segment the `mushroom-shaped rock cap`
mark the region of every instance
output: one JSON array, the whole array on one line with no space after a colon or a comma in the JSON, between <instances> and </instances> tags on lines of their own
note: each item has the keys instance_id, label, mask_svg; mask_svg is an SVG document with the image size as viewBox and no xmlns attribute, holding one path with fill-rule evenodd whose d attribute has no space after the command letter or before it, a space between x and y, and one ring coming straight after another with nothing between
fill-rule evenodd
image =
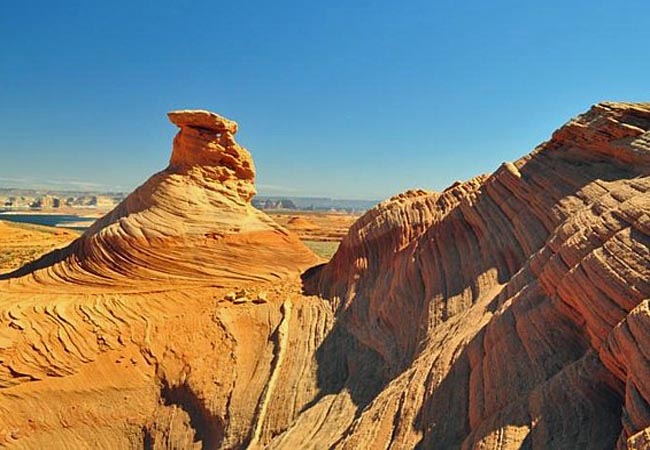
<instances>
[{"instance_id":1,"label":"mushroom-shaped rock cap","mask_svg":"<svg viewBox=\"0 0 650 450\"><path fill-rule=\"evenodd\" d=\"M187 127L199 128L214 131L218 133L227 132L234 134L237 132L238 127L237 123L212 112L205 110L176 110L168 113L168 117L172 123L182 128Z\"/></svg>"}]
</instances>

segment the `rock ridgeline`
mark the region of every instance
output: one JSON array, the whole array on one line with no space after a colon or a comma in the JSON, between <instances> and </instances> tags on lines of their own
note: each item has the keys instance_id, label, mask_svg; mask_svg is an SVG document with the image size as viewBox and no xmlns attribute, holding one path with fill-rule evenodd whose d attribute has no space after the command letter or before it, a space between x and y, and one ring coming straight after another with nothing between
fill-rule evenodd
<instances>
[{"instance_id":1,"label":"rock ridgeline","mask_svg":"<svg viewBox=\"0 0 650 450\"><path fill-rule=\"evenodd\" d=\"M368 445L433 448L623 448L647 447L650 421L650 356L645 352L650 334L650 158L650 104L602 103L568 123L531 154L515 162L503 164L494 174L455 185L441 194L409 191L372 209L354 225L330 263L310 280L317 291L337 305L339 324L382 357L382 365L389 368L388 383L336 446L342 448ZM376 440L386 426L390 436Z\"/></svg>"},{"instance_id":2,"label":"rock ridgeline","mask_svg":"<svg viewBox=\"0 0 650 450\"><path fill-rule=\"evenodd\" d=\"M250 206L254 174L251 156L234 142L235 124L208 112L181 112L169 116L180 128L169 168L150 179L64 252L52 254L0 284L0 393L0 443L18 448L205 448L337 449L414 448L595 448L650 448L650 138L650 104L602 103L566 124L530 154L487 175L457 183L440 193L417 190L400 194L371 209L354 224L329 263L308 269L300 280L290 275L315 263L292 236ZM230 290L238 282L247 288Z\"/></svg>"}]
</instances>

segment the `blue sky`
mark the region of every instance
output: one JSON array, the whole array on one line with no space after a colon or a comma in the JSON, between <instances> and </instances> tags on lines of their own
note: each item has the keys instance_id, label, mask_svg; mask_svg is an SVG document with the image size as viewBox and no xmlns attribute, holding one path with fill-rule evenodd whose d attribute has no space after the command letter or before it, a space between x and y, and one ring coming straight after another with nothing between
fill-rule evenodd
<instances>
[{"instance_id":1,"label":"blue sky","mask_svg":"<svg viewBox=\"0 0 650 450\"><path fill-rule=\"evenodd\" d=\"M601 100L650 101L650 3L646 1L418 1L236 2L198 1L90 1L32 2L2 2L0 21L0 185L35 184L68 187L130 190L167 164L175 130L164 114L171 109L202 108L213 110L239 122L238 141L250 150L257 164L259 193L363 199L382 199L409 188L441 189L454 181L494 170L502 162L516 159L529 151L565 121Z\"/></svg>"}]
</instances>

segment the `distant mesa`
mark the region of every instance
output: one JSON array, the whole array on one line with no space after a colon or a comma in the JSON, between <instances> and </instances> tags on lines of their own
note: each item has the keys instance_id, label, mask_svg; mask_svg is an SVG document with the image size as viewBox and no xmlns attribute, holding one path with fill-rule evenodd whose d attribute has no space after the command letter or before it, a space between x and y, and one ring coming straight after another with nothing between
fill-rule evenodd
<instances>
[{"instance_id":1,"label":"distant mesa","mask_svg":"<svg viewBox=\"0 0 650 450\"><path fill-rule=\"evenodd\" d=\"M261 199L255 198L252 202L254 206L260 209L269 210L294 210L298 209L295 203L290 199L283 198L279 199Z\"/></svg>"},{"instance_id":2,"label":"distant mesa","mask_svg":"<svg viewBox=\"0 0 650 450\"><path fill-rule=\"evenodd\" d=\"M82 192L58 191L48 190L46 194L38 190L28 189L0 188L0 210L11 211L49 210L56 211L80 209L106 210L115 206L124 198L124 195L117 193L103 193L105 194Z\"/></svg>"}]
</instances>

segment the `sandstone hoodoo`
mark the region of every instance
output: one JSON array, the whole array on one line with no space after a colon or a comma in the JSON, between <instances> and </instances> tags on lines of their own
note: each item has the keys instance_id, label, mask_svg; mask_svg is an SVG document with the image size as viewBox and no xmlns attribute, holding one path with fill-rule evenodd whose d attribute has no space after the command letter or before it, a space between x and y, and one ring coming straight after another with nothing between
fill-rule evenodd
<instances>
[{"instance_id":1,"label":"sandstone hoodoo","mask_svg":"<svg viewBox=\"0 0 650 450\"><path fill-rule=\"evenodd\" d=\"M155 175L69 247L34 262L0 283L0 444L21 448L168 448L377 449L650 448L650 134L650 104L601 103L566 124L527 156L439 193L416 189L396 196L372 208L354 224L329 263L322 265L295 237L250 205L255 171L249 153L234 141L237 124L206 111L179 111L169 117L179 127L169 168Z\"/></svg>"},{"instance_id":2,"label":"sandstone hoodoo","mask_svg":"<svg viewBox=\"0 0 650 450\"><path fill-rule=\"evenodd\" d=\"M100 219L79 239L67 248L50 254L18 271L19 276L31 272L33 279L43 283L67 281L88 286L119 285L137 290L142 281L157 279L159 283L196 284L238 285L244 282L277 279L284 274L298 273L316 262L317 258L302 244L298 238L251 205L250 200L255 194L255 168L249 152L235 141L236 123L211 112L199 110L169 112L170 121L181 128L175 138L169 166L149 179L104 217Z\"/></svg>"}]
</instances>

